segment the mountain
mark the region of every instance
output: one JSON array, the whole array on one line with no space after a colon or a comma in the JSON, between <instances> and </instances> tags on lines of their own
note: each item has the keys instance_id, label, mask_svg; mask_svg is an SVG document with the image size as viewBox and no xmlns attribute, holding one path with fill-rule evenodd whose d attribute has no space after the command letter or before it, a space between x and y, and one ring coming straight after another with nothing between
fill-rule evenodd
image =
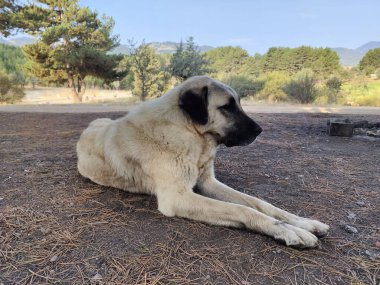
<instances>
[{"instance_id":1,"label":"mountain","mask_svg":"<svg viewBox=\"0 0 380 285\"><path fill-rule=\"evenodd\" d=\"M152 42L148 44L158 53L174 53L179 44L174 42L167 41L163 42ZM16 46L21 46L32 43L36 42L36 39L32 37L24 37L4 38L0 38L0 44L4 44ZM128 54L130 51L129 46L121 44L112 50L111 53L116 54ZM210 46L205 45L203 46L199 46L199 49L202 53L214 48ZM184 47L186 47L186 43L184 43Z\"/></svg>"},{"instance_id":2,"label":"mountain","mask_svg":"<svg viewBox=\"0 0 380 285\"><path fill-rule=\"evenodd\" d=\"M32 37L25 37L26 36L22 37L6 38L0 38L0 42L1 44L5 44L15 46L23 46L27 44L31 44L36 42L36 39Z\"/></svg>"},{"instance_id":3,"label":"mountain","mask_svg":"<svg viewBox=\"0 0 380 285\"><path fill-rule=\"evenodd\" d=\"M148 44L155 50L155 52L163 54L168 54L175 53L176 50L179 45L179 43L178 43L167 41L163 42L152 42ZM124 45L122 44L112 50L111 53L116 54L128 54L130 50L128 46L129 45ZM213 49L213 47L205 45L198 47L201 52L205 52L211 49ZM185 49L186 47L186 43L184 43L183 45Z\"/></svg>"},{"instance_id":4,"label":"mountain","mask_svg":"<svg viewBox=\"0 0 380 285\"><path fill-rule=\"evenodd\" d=\"M340 58L340 63L345 66L353 66L358 65L363 56L370 50L376 48L380 48L380 41L371 41L355 49L341 48L343 47L336 48L332 48L332 50L336 51L338 55Z\"/></svg>"}]
</instances>

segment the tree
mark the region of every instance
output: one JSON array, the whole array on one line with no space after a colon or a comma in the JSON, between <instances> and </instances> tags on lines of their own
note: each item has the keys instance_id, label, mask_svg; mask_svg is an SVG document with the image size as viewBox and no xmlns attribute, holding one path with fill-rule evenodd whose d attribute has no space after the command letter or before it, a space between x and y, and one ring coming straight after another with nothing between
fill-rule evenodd
<instances>
[{"instance_id":1,"label":"tree","mask_svg":"<svg viewBox=\"0 0 380 285\"><path fill-rule=\"evenodd\" d=\"M222 77L233 74L235 75L239 74L245 62L248 60L249 56L248 52L240 47L225 46L227 47L221 47L210 50L205 54L206 58L210 61L210 67L217 77Z\"/></svg>"},{"instance_id":2,"label":"tree","mask_svg":"<svg viewBox=\"0 0 380 285\"><path fill-rule=\"evenodd\" d=\"M159 57L155 54L153 49L149 45L144 42L136 48L134 44L130 42L130 48L131 52L128 58L129 63L134 76L134 86L133 93L139 96L142 101L143 101L149 97L159 96L165 91L167 90L167 77L164 70L161 67Z\"/></svg>"},{"instance_id":3,"label":"tree","mask_svg":"<svg viewBox=\"0 0 380 285\"><path fill-rule=\"evenodd\" d=\"M363 71L368 75L376 72L376 70L380 68L380 48L376 48L376 49L369 50L361 60L359 64L359 68Z\"/></svg>"},{"instance_id":4,"label":"tree","mask_svg":"<svg viewBox=\"0 0 380 285\"><path fill-rule=\"evenodd\" d=\"M276 47L270 48L263 58L262 61L263 72L280 71L286 72L291 75L293 75L305 68L312 69L315 73L317 75L325 78L340 70L339 58L336 52L328 48L313 48L306 46L302 46L297 48L290 48Z\"/></svg>"},{"instance_id":5,"label":"tree","mask_svg":"<svg viewBox=\"0 0 380 285\"><path fill-rule=\"evenodd\" d=\"M0 0L0 34L6 37L10 35L15 28L15 18L14 16L16 12L21 8L18 4L17 6L16 0Z\"/></svg>"},{"instance_id":6,"label":"tree","mask_svg":"<svg viewBox=\"0 0 380 285\"><path fill-rule=\"evenodd\" d=\"M112 18L103 16L100 20L97 13L92 11L87 7L82 8L78 6L78 0L37 0L23 6L17 14L17 19L22 19L22 27L25 32L38 36L38 41L34 44L26 45L23 49L28 59L27 69L33 74L48 81L60 84L67 83L72 87L78 101L82 101L82 97L85 91L85 77L90 75L104 79L107 84L124 76L125 72L116 69L122 57L121 55L110 55L106 52L118 45L118 38L111 35L114 24Z\"/></svg>"},{"instance_id":7,"label":"tree","mask_svg":"<svg viewBox=\"0 0 380 285\"><path fill-rule=\"evenodd\" d=\"M23 73L23 65L25 64L26 60L21 48L13 46L2 44L0 44L0 71L1 71L7 74L16 73Z\"/></svg>"},{"instance_id":8,"label":"tree","mask_svg":"<svg viewBox=\"0 0 380 285\"><path fill-rule=\"evenodd\" d=\"M263 70L262 66L263 56L260 54L257 53L253 56L251 56L244 60L244 62L242 66L241 67L240 72L242 75L249 76L258 77L262 71Z\"/></svg>"},{"instance_id":9,"label":"tree","mask_svg":"<svg viewBox=\"0 0 380 285\"><path fill-rule=\"evenodd\" d=\"M205 73L209 72L208 66L209 62L206 60L204 55L200 53L198 46L197 46L194 41L192 36L187 40L185 48L181 41L170 61L169 69L171 74L180 80L183 81L192 76L205 74Z\"/></svg>"}]
</instances>

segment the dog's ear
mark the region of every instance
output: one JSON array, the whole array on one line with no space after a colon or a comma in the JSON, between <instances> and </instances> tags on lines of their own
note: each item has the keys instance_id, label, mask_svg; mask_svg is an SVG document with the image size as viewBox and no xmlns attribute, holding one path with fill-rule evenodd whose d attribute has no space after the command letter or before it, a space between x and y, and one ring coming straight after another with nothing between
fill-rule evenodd
<instances>
[{"instance_id":1,"label":"dog's ear","mask_svg":"<svg viewBox=\"0 0 380 285\"><path fill-rule=\"evenodd\" d=\"M193 122L198 124L203 125L207 124L208 120L208 87L206 86L201 89L200 93L193 90L187 90L182 93L179 98L179 107L190 117Z\"/></svg>"}]
</instances>

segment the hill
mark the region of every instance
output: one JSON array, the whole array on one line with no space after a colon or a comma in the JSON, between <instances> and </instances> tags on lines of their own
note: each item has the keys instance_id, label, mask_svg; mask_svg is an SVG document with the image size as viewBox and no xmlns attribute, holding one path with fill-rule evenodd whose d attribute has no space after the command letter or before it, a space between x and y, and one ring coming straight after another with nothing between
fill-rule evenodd
<instances>
[{"instance_id":1,"label":"hill","mask_svg":"<svg viewBox=\"0 0 380 285\"><path fill-rule=\"evenodd\" d=\"M380 48L380 41L371 41L355 49L351 49L340 47L336 48L332 48L333 50L337 52L337 53L340 58L340 63L345 66L353 66L358 65L362 57L370 50L376 48Z\"/></svg>"},{"instance_id":2,"label":"hill","mask_svg":"<svg viewBox=\"0 0 380 285\"><path fill-rule=\"evenodd\" d=\"M179 44L174 42L167 41L163 42L152 42L148 44L158 53L174 53ZM4 38L0 38L0 44L4 44L14 46L22 46L28 44L34 43L36 40L32 37L24 37ZM121 44L117 47L113 49L111 53L118 54L129 54L129 49L128 45ZM198 47L202 53L214 48L210 46L204 45ZM184 48L186 45L184 42Z\"/></svg>"},{"instance_id":3,"label":"hill","mask_svg":"<svg viewBox=\"0 0 380 285\"><path fill-rule=\"evenodd\" d=\"M148 44L155 50L155 52L163 54L174 53L179 45L179 43L178 43L167 41L163 42L152 42ZM116 53L115 54L119 53L123 54L127 54L129 53L129 49L128 45L124 45L122 44L112 50L112 53ZM201 52L205 52L211 49L213 49L213 47L205 45L201 46L198 47ZM184 42L184 47L186 47L186 45Z\"/></svg>"}]
</instances>

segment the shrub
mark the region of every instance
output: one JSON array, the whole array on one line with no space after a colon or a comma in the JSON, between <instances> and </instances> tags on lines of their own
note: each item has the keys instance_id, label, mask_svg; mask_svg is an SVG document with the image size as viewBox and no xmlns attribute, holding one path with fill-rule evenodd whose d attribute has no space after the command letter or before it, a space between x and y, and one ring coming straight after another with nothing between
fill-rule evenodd
<instances>
[{"instance_id":1,"label":"shrub","mask_svg":"<svg viewBox=\"0 0 380 285\"><path fill-rule=\"evenodd\" d=\"M316 78L312 70L308 69L303 69L296 74L292 80L283 87L283 91L290 97L301 103L309 103L313 102L316 97L317 93L316 82Z\"/></svg>"},{"instance_id":2,"label":"shrub","mask_svg":"<svg viewBox=\"0 0 380 285\"><path fill-rule=\"evenodd\" d=\"M287 96L282 89L285 84L289 82L289 75L284 72L277 71L273 71L269 72L259 78L264 82L262 90L257 94L256 98L266 100L270 102L287 101Z\"/></svg>"},{"instance_id":3,"label":"shrub","mask_svg":"<svg viewBox=\"0 0 380 285\"><path fill-rule=\"evenodd\" d=\"M5 103L13 103L20 100L24 97L24 93L22 89L22 88L15 86L13 82L11 81L7 75L0 73L0 102Z\"/></svg>"},{"instance_id":4,"label":"shrub","mask_svg":"<svg viewBox=\"0 0 380 285\"><path fill-rule=\"evenodd\" d=\"M254 95L258 92L263 88L264 82L261 80L255 80L243 75L232 75L223 80L226 84L233 88L241 98Z\"/></svg>"},{"instance_id":5,"label":"shrub","mask_svg":"<svg viewBox=\"0 0 380 285\"><path fill-rule=\"evenodd\" d=\"M341 79L340 78L336 76L332 76L326 81L327 93L328 99L328 103L337 103L337 96L341 89L342 83L343 83Z\"/></svg>"}]
</instances>

